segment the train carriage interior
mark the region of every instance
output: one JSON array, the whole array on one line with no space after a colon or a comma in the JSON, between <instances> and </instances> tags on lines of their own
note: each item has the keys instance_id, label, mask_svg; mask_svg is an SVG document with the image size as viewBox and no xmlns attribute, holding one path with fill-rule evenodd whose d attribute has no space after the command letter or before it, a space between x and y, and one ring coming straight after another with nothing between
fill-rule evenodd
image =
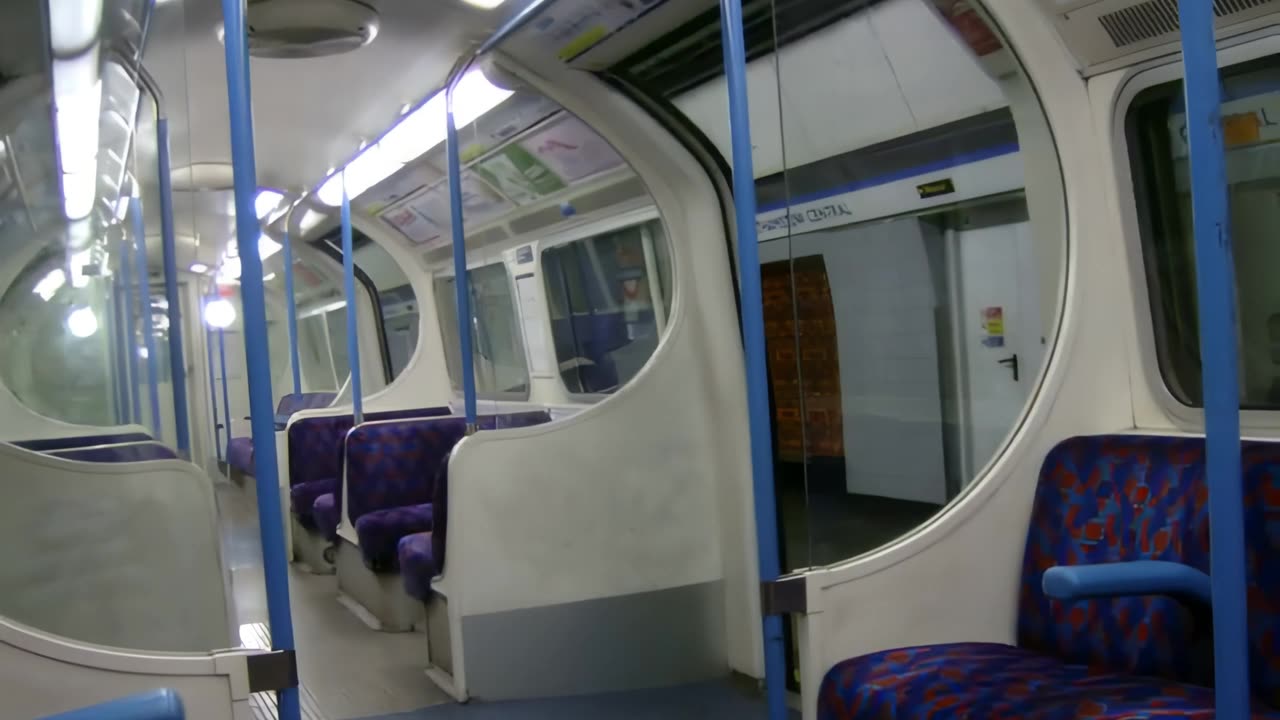
<instances>
[{"instance_id":1,"label":"train carriage interior","mask_svg":"<svg viewBox=\"0 0 1280 720\"><path fill-rule=\"evenodd\" d=\"M1267 225L1280 217L1280 47L1280 0L12 0L0 8L0 537L0 695L5 717L117 720L523 720L561 718L1088 720L1280 717L1280 291L1267 268L1280 266Z\"/></svg>"}]
</instances>

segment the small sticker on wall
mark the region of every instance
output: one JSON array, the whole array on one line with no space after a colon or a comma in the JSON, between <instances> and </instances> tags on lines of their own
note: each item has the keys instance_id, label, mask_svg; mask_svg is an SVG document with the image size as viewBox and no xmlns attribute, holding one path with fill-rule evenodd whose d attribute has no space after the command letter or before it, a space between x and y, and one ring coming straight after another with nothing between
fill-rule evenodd
<instances>
[{"instance_id":1,"label":"small sticker on wall","mask_svg":"<svg viewBox=\"0 0 1280 720\"><path fill-rule=\"evenodd\" d=\"M982 342L983 346L994 348L1004 346L1004 325L1003 310L1001 306L990 306L982 309L982 326L984 335Z\"/></svg>"}]
</instances>

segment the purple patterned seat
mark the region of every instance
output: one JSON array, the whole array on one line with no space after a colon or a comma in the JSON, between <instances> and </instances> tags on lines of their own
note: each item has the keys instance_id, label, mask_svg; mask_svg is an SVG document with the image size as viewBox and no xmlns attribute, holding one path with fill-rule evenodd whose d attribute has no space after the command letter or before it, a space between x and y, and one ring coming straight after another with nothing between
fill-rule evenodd
<instances>
[{"instance_id":1,"label":"purple patterned seat","mask_svg":"<svg viewBox=\"0 0 1280 720\"><path fill-rule=\"evenodd\" d=\"M328 407L336 397L336 393L322 392L312 393L290 393L283 396L277 405L276 414L276 431L285 429L278 420L285 419L301 410ZM226 454L228 466L248 476L254 476L254 449L252 437L237 437L231 439L228 444Z\"/></svg>"},{"instance_id":2,"label":"purple patterned seat","mask_svg":"<svg viewBox=\"0 0 1280 720\"><path fill-rule=\"evenodd\" d=\"M254 452L253 441L251 437L237 437L230 440L226 449L226 457L228 466L246 475L252 476L254 472Z\"/></svg>"},{"instance_id":3,"label":"purple patterned seat","mask_svg":"<svg viewBox=\"0 0 1280 720\"><path fill-rule=\"evenodd\" d=\"M333 542L337 540L337 530L341 517L340 507L336 501L336 493L327 493L317 497L313 505L312 514L316 527L327 541Z\"/></svg>"},{"instance_id":4,"label":"purple patterned seat","mask_svg":"<svg viewBox=\"0 0 1280 720\"><path fill-rule=\"evenodd\" d=\"M415 505L377 510L364 514L354 523L362 554L371 567L378 572L399 572L397 546L400 539L411 534L430 531L433 526L433 507L430 502Z\"/></svg>"},{"instance_id":5,"label":"purple patterned seat","mask_svg":"<svg viewBox=\"0 0 1280 720\"><path fill-rule=\"evenodd\" d=\"M296 515L300 524L305 528L313 529L317 527L313 512L315 501L322 495L336 493L340 485L336 478L325 478L301 483L290 487L290 504L292 512Z\"/></svg>"},{"instance_id":6,"label":"purple patterned seat","mask_svg":"<svg viewBox=\"0 0 1280 720\"><path fill-rule=\"evenodd\" d=\"M412 597L425 602L429 599L432 579L438 574L433 547L433 532L422 532L408 535L400 539L397 548L398 561L406 592Z\"/></svg>"},{"instance_id":7,"label":"purple patterned seat","mask_svg":"<svg viewBox=\"0 0 1280 720\"><path fill-rule=\"evenodd\" d=\"M346 486L347 516L358 528L361 517L376 511L424 504L432 502L433 482L442 460L465 433L465 419L458 417L437 417L360 425L347 435L345 480ZM549 422L549 413L541 411L481 416L476 419L481 430L532 426ZM370 568L378 570L396 566L395 549L399 538L383 536L374 546L366 547L361 537L362 557Z\"/></svg>"},{"instance_id":8,"label":"purple patterned seat","mask_svg":"<svg viewBox=\"0 0 1280 720\"><path fill-rule=\"evenodd\" d=\"M349 414L304 418L293 422L287 429L289 486L311 481L342 477L344 438L354 424L354 417ZM364 418L365 422L407 418L434 417L448 415L451 410L447 407L426 408L367 413Z\"/></svg>"},{"instance_id":9,"label":"purple patterned seat","mask_svg":"<svg viewBox=\"0 0 1280 720\"><path fill-rule=\"evenodd\" d=\"M451 451L442 458L434 481L432 501L433 513L433 528L431 532L414 534L403 538L396 549L405 590L409 595L425 602L429 599L432 579L444 572L444 568L448 519L448 469Z\"/></svg>"},{"instance_id":10,"label":"purple patterned seat","mask_svg":"<svg viewBox=\"0 0 1280 720\"><path fill-rule=\"evenodd\" d=\"M1208 572L1208 521L1203 438L1116 435L1075 438L1060 443L1046 458L1039 477L1024 557L1019 607L1018 647L981 643L964 643L889 650L841 662L828 672L818 693L820 719L911 720L930 718L1036 719L1213 718L1211 627L1207 612L1166 596L1131 596L1065 602L1048 597L1041 586L1044 573L1051 567L1146 560L1175 561ZM1243 443L1251 671L1255 718L1280 718L1280 593L1280 443Z\"/></svg>"}]
</instances>

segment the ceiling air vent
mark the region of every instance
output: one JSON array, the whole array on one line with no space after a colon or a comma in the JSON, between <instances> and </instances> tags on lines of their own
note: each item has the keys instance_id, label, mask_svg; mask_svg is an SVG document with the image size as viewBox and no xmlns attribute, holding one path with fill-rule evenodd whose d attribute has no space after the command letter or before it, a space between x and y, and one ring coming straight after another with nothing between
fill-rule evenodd
<instances>
[{"instance_id":1,"label":"ceiling air vent","mask_svg":"<svg viewBox=\"0 0 1280 720\"><path fill-rule=\"evenodd\" d=\"M1178 31L1180 26L1178 15L1178 0L1149 0L1099 16L1098 20L1116 48L1122 48ZM1221 18L1240 12L1257 8L1266 4L1271 0L1214 0L1214 14Z\"/></svg>"},{"instance_id":2,"label":"ceiling air vent","mask_svg":"<svg viewBox=\"0 0 1280 720\"><path fill-rule=\"evenodd\" d=\"M350 52L366 45L376 37L379 26L379 16L373 8L355 0L250 0L247 7L247 29L250 54L256 57L273 58L311 58ZM218 32L220 40L224 32L220 25Z\"/></svg>"}]
</instances>

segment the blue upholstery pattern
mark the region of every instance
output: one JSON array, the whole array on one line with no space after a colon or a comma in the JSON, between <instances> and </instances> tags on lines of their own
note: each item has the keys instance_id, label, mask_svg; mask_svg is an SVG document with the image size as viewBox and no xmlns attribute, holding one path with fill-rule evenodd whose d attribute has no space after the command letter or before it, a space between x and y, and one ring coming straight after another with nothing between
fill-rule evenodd
<instances>
[{"instance_id":1,"label":"blue upholstery pattern","mask_svg":"<svg viewBox=\"0 0 1280 720\"><path fill-rule=\"evenodd\" d=\"M53 451L47 454L64 459L83 462L106 463L121 463L176 459L178 457L175 451L165 445L155 442L142 442L125 444L78 448Z\"/></svg>"},{"instance_id":2,"label":"blue upholstery pattern","mask_svg":"<svg viewBox=\"0 0 1280 720\"><path fill-rule=\"evenodd\" d=\"M433 549L432 532L421 532L402 537L397 546L397 555L405 590L410 596L425 602L429 599L432 579L438 574Z\"/></svg>"},{"instance_id":3,"label":"blue upholstery pattern","mask_svg":"<svg viewBox=\"0 0 1280 720\"><path fill-rule=\"evenodd\" d=\"M228 466L246 475L252 476L254 472L254 449L252 437L236 437L229 442L226 449L226 458Z\"/></svg>"},{"instance_id":4,"label":"blue upholstery pattern","mask_svg":"<svg viewBox=\"0 0 1280 720\"><path fill-rule=\"evenodd\" d=\"M326 493L318 497L313 504L312 514L316 528L326 540L333 542L337 540L337 529L341 519L340 507L336 500L336 493Z\"/></svg>"},{"instance_id":5,"label":"blue upholstery pattern","mask_svg":"<svg viewBox=\"0 0 1280 720\"><path fill-rule=\"evenodd\" d=\"M433 528L433 506L428 503L377 510L365 514L354 522L361 552L368 566L378 572L397 572L399 568L397 556L397 546L400 539L411 534L429 531Z\"/></svg>"},{"instance_id":6,"label":"blue upholstery pattern","mask_svg":"<svg viewBox=\"0 0 1280 720\"><path fill-rule=\"evenodd\" d=\"M819 690L819 720L840 720L852 718L907 720L963 719L982 720L1123 720L1155 718L1213 718L1213 692L1209 688L1150 677L1092 669L1084 665L1063 663L1059 659L1019 647L982 643L961 643L888 650L837 665L825 678ZM1280 714L1258 709L1253 718L1280 718Z\"/></svg>"},{"instance_id":7,"label":"blue upholstery pattern","mask_svg":"<svg viewBox=\"0 0 1280 720\"><path fill-rule=\"evenodd\" d=\"M1115 435L1067 439L1052 450L1043 464L1033 505L1024 558L1019 605L1018 648L997 645L959 644L887 651L842 662L828 673L818 701L821 718L915 718L919 717L1046 718L1212 717L1212 656L1210 619L1204 611L1164 596L1101 598L1070 602L1047 598L1040 584L1045 571L1054 566L1149 560L1179 562L1208 573L1208 521L1203 438ZM1243 443L1251 672L1255 717L1280 717L1266 707L1280 708L1280 475L1280 443ZM1007 707L992 705L1003 697L1018 701Z\"/></svg>"},{"instance_id":8,"label":"blue upholstery pattern","mask_svg":"<svg viewBox=\"0 0 1280 720\"><path fill-rule=\"evenodd\" d=\"M459 416L406 420L390 423L366 424L351 430L346 439L346 474L348 517L354 522L366 513L377 510L431 502L432 480L442 457L465 435L465 420ZM490 430L499 427L519 427L545 423L550 419L545 410L501 415L487 415L476 418L481 430Z\"/></svg>"},{"instance_id":9,"label":"blue upholstery pattern","mask_svg":"<svg viewBox=\"0 0 1280 720\"><path fill-rule=\"evenodd\" d=\"M363 516L373 511L431 503L434 479L441 461L465 433L465 419L457 416L406 420L391 423L365 424L351 430L346 441L346 486L347 516L357 525ZM530 426L549 422L550 416L545 410L477 417L478 428L484 430ZM374 569L385 561L387 553L394 557L396 537L378 546L379 555L370 555L361 544L365 562Z\"/></svg>"},{"instance_id":10,"label":"blue upholstery pattern","mask_svg":"<svg viewBox=\"0 0 1280 720\"><path fill-rule=\"evenodd\" d=\"M342 457L345 436L354 424L354 417L350 414L299 419L288 427L287 438L289 453L289 484L293 485L314 480L342 477ZM440 416L448 415L450 411L447 407L427 408L367 413L364 419L369 421Z\"/></svg>"},{"instance_id":11,"label":"blue upholstery pattern","mask_svg":"<svg viewBox=\"0 0 1280 720\"><path fill-rule=\"evenodd\" d=\"M336 493L340 485L336 478L326 478L297 484L290 487L290 504L292 512L297 516L301 526L311 529L317 528L313 512L313 508L316 500L322 495Z\"/></svg>"},{"instance_id":12,"label":"blue upholstery pattern","mask_svg":"<svg viewBox=\"0 0 1280 720\"><path fill-rule=\"evenodd\" d=\"M285 429L279 419L288 417L301 410L328 407L336 397L336 393L322 392L289 394L282 397L277 406L275 418L275 427L277 431ZM227 464L245 475L252 476L255 471L253 441L251 437L237 437L229 441L227 449Z\"/></svg>"}]
</instances>

